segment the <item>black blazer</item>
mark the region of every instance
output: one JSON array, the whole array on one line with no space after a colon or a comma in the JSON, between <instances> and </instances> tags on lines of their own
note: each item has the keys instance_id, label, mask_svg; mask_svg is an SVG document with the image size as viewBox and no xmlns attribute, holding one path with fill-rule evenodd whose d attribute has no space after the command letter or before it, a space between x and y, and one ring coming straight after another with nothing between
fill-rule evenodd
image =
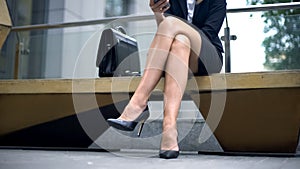
<instances>
[{"instance_id":1,"label":"black blazer","mask_svg":"<svg viewBox=\"0 0 300 169\"><path fill-rule=\"evenodd\" d=\"M204 32L206 35L216 47L219 51L223 52L223 47L219 37L218 38L218 34L220 30L226 15L226 4L227 6L226 0L203 0L200 4L196 4L193 18L192 23L194 25ZM174 15L180 18L187 20L187 13L188 15L186 0L170 0L170 3L171 7L165 12L168 16L168 14Z\"/></svg>"}]
</instances>

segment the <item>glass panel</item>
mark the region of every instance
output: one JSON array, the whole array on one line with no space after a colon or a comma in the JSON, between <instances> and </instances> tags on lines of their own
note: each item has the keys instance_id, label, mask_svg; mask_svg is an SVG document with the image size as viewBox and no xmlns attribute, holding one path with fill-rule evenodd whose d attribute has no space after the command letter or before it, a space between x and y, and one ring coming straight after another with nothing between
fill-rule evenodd
<instances>
[{"instance_id":1,"label":"glass panel","mask_svg":"<svg viewBox=\"0 0 300 169\"><path fill-rule=\"evenodd\" d=\"M0 52L0 79L10 79L14 78L14 72L15 54L15 48L18 40L17 39L16 33L12 32L9 35Z\"/></svg>"},{"instance_id":2,"label":"glass panel","mask_svg":"<svg viewBox=\"0 0 300 169\"><path fill-rule=\"evenodd\" d=\"M98 78L98 69L96 66L96 61L99 43L102 31L107 28L114 28L118 26L122 26L126 31L127 35L128 35L136 39L138 43L139 54L141 66L141 73L144 68L147 52L156 29L156 24L155 20L139 21L132 21L125 19L120 19L107 24L103 28L99 30L94 32L85 42L81 49L79 54L77 57L76 62L73 67L69 69L66 67L63 68L66 70L72 71L72 78ZM66 78L66 76L63 77Z\"/></svg>"},{"instance_id":3,"label":"glass panel","mask_svg":"<svg viewBox=\"0 0 300 169\"><path fill-rule=\"evenodd\" d=\"M300 15L284 15L288 12L280 12L283 14L279 16L278 15L270 16L267 19L261 15L267 14L263 12L247 13L238 13L228 14L228 18L229 26L231 30L231 34L237 36L237 40L231 42L231 64L232 72L253 72L260 71L281 70L300 69L300 48L299 44L300 40L300 22L299 24Z\"/></svg>"},{"instance_id":4,"label":"glass panel","mask_svg":"<svg viewBox=\"0 0 300 169\"><path fill-rule=\"evenodd\" d=\"M19 26L37 24L42 24L47 23L48 17L48 13L45 11L49 11L49 0L9 0L7 2L11 15L12 20L14 26Z\"/></svg>"},{"instance_id":5,"label":"glass panel","mask_svg":"<svg viewBox=\"0 0 300 169\"><path fill-rule=\"evenodd\" d=\"M95 58L103 24L96 26L88 26L60 29L38 30L19 32L12 32L7 41L1 50L0 61L0 78L5 79L10 78L14 78L15 65L18 65L19 73L19 78L88 78L97 77L97 69L95 66ZM246 72L267 71L275 69L300 69L299 45L300 39L299 10L286 10L278 12L274 11L267 21L262 15L266 12L242 13L238 13L228 14L229 26L231 30L231 34L237 36L237 41L231 41L231 62L232 72ZM79 21L103 18L110 5L117 6L122 6L121 0L109 0L105 1L91 0L50 0L10 0L9 4L14 22L15 26L29 25L33 24L65 22ZM134 36L138 41L140 47L142 70L145 63L147 50L153 37L156 28L156 24L154 20L139 21L117 20L105 26L107 27L113 27L121 25L126 28L128 34ZM147 2L130 0L126 5L128 14L152 14ZM16 44L20 45L19 61L16 60ZM266 31L268 27L272 26L272 22L276 23L274 28ZM80 70L74 77L74 70L78 69ZM224 35L222 28L219 35L220 37ZM86 49L90 49L91 53L84 53ZM22 8L24 5L29 8Z\"/></svg>"},{"instance_id":6,"label":"glass panel","mask_svg":"<svg viewBox=\"0 0 300 169\"><path fill-rule=\"evenodd\" d=\"M127 34L137 39L139 47L142 71L146 60L146 54L156 29L156 24L154 19L145 21L130 21L125 19L112 22L104 27L103 25L93 26L87 26L71 28L43 30L36 30L20 32L18 34L20 49L19 55L18 78L22 79L45 78L93 78L98 77L98 70L96 66L96 60L99 42L102 31L106 28L121 26L125 28ZM3 64L0 65L0 70L4 70L1 76L2 79L14 79L15 49L9 50L12 45L5 45L2 50L1 58L5 58ZM13 42L7 42L11 44L17 43L17 39ZM7 51L12 51L9 53L5 52Z\"/></svg>"},{"instance_id":7,"label":"glass panel","mask_svg":"<svg viewBox=\"0 0 300 169\"><path fill-rule=\"evenodd\" d=\"M10 9L14 23L14 26L20 26L36 24L40 24L68 22L72 22L92 20L104 18L114 16L119 16L133 14L146 13L150 14L151 12L147 1L129 0L8 0L8 5Z\"/></svg>"}]
</instances>

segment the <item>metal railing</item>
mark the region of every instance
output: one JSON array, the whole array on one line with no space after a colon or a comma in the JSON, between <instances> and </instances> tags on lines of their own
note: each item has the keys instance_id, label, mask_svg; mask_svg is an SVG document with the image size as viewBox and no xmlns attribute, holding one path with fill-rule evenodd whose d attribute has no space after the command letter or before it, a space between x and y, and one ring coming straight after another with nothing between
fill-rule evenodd
<instances>
[{"instance_id":1,"label":"metal railing","mask_svg":"<svg viewBox=\"0 0 300 169\"><path fill-rule=\"evenodd\" d=\"M40 29L45 29L64 28L71 27L86 26L102 24L106 24L113 21L117 19L127 19L131 21L150 20L154 18L154 16L152 15L129 15L127 16L123 16L106 18L102 19L85 21L73 22L64 23L44 24L21 26L12 27L12 31L18 32L19 31L24 31ZM232 13L249 12L253 12L264 11L273 10L294 9L300 9L300 2L294 2L292 3L280 3L274 4L256 5L252 5L247 7L237 8L227 9L227 13Z\"/></svg>"},{"instance_id":2,"label":"metal railing","mask_svg":"<svg viewBox=\"0 0 300 169\"><path fill-rule=\"evenodd\" d=\"M12 27L12 31L18 32L19 31L24 31L40 29L45 29L64 28L71 27L86 26L102 24L106 24L113 21L117 19L127 19L131 21L150 20L154 18L154 16L152 15L129 15L127 16L123 16L106 18L102 19L85 21L73 22L64 23L44 24L21 26ZM249 7L235 8L227 9L227 13L231 13L250 12L255 12L273 10L294 9L300 9L300 2L295 2L291 3L281 3L273 4L255 5L247 6Z\"/></svg>"},{"instance_id":3,"label":"metal railing","mask_svg":"<svg viewBox=\"0 0 300 169\"><path fill-rule=\"evenodd\" d=\"M45 24L22 26L20 26L12 27L11 31L16 32L26 31L31 30L52 29L59 28L78 27L83 26L87 26L103 24L107 24L115 20L120 19L124 19L132 21L136 21L149 20L154 19L154 15L127 15L129 16L125 16L113 17L101 19L85 21L73 22L63 23ZM290 3L281 3L273 4L255 5L239 8L235 8L227 9L227 13L231 13L252 12L257 12L275 10L296 9L300 9L300 2L292 2ZM224 31L224 35L222 38L223 42L224 40L225 48L225 72L231 72L230 55L230 42L231 40L235 40L236 38L235 36L230 34L230 30L229 28L227 18L226 20L226 27Z\"/></svg>"}]
</instances>

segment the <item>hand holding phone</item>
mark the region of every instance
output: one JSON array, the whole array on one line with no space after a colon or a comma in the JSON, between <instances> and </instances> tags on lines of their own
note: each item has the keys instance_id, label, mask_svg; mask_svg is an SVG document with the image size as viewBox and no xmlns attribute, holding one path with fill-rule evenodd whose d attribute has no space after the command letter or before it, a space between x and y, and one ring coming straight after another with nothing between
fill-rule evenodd
<instances>
[{"instance_id":1,"label":"hand holding phone","mask_svg":"<svg viewBox=\"0 0 300 169\"><path fill-rule=\"evenodd\" d=\"M169 3L162 8L165 9L169 7L170 7L170 3L168 2ZM154 4L158 3L158 2L162 0L154 0Z\"/></svg>"}]
</instances>

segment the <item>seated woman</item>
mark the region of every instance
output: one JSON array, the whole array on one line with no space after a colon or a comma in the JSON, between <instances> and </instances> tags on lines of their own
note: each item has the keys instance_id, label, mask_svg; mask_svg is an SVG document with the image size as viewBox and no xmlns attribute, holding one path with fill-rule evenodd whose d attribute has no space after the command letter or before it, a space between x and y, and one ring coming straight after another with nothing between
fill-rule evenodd
<instances>
[{"instance_id":1,"label":"seated woman","mask_svg":"<svg viewBox=\"0 0 300 169\"><path fill-rule=\"evenodd\" d=\"M163 126L163 130L160 148L159 156L166 159L177 158L179 154L178 137L176 122L181 102L186 86L190 71L196 75L207 75L220 72L222 67L223 59L222 55L223 49L221 42L218 36L221 27L226 14L226 0L160 0L155 3L156 0L150 0L150 7L154 13L158 27L156 34L151 44L148 54L147 62L142 79L133 96L121 115L118 119L108 119L109 125L121 130L132 131L139 122L143 122L149 117L149 113L147 109L147 101L150 95L165 71Z\"/></svg>"}]
</instances>

